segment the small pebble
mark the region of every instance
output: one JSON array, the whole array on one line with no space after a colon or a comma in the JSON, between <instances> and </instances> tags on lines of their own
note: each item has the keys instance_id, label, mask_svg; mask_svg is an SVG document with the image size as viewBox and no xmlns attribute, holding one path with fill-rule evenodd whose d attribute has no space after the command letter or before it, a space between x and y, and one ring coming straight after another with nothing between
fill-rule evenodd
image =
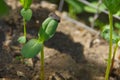
<instances>
[{"instance_id":1,"label":"small pebble","mask_svg":"<svg viewBox=\"0 0 120 80\"><path fill-rule=\"evenodd\" d=\"M20 77L25 77L24 73L20 71L17 71L17 75Z\"/></svg>"}]
</instances>

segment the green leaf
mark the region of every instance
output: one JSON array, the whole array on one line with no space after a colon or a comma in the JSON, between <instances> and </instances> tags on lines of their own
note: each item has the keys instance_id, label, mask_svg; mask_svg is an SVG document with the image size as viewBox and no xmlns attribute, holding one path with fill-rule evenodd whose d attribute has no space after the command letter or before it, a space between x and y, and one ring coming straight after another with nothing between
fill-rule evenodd
<instances>
[{"instance_id":1,"label":"green leaf","mask_svg":"<svg viewBox=\"0 0 120 80\"><path fill-rule=\"evenodd\" d=\"M86 12L93 13L97 13L97 10L88 6L84 6L86 7L84 8Z\"/></svg>"},{"instance_id":2,"label":"green leaf","mask_svg":"<svg viewBox=\"0 0 120 80\"><path fill-rule=\"evenodd\" d=\"M117 29L120 29L120 23L117 23L116 21L115 26Z\"/></svg>"},{"instance_id":3,"label":"green leaf","mask_svg":"<svg viewBox=\"0 0 120 80\"><path fill-rule=\"evenodd\" d=\"M120 10L114 15L119 16L120 16Z\"/></svg>"},{"instance_id":4,"label":"green leaf","mask_svg":"<svg viewBox=\"0 0 120 80\"><path fill-rule=\"evenodd\" d=\"M9 9L7 5L4 0L0 0L0 16L2 16L8 13Z\"/></svg>"},{"instance_id":5,"label":"green leaf","mask_svg":"<svg viewBox=\"0 0 120 80\"><path fill-rule=\"evenodd\" d=\"M24 7L21 11L21 14L26 21L29 21L31 19L32 15L32 10L30 9L25 10Z\"/></svg>"},{"instance_id":6,"label":"green leaf","mask_svg":"<svg viewBox=\"0 0 120 80\"><path fill-rule=\"evenodd\" d=\"M49 39L55 34L56 30L57 27L59 22L53 19L49 18L47 18L43 23L41 28L40 29L39 34L38 32L39 38L39 39L43 41L47 41Z\"/></svg>"},{"instance_id":7,"label":"green leaf","mask_svg":"<svg viewBox=\"0 0 120 80\"><path fill-rule=\"evenodd\" d=\"M118 46L120 47L120 39L118 42Z\"/></svg>"},{"instance_id":8,"label":"green leaf","mask_svg":"<svg viewBox=\"0 0 120 80\"><path fill-rule=\"evenodd\" d=\"M55 20L51 20L47 27L45 32L46 32L47 35L49 35L49 39L55 34L56 30L56 29L58 26L58 24L59 22Z\"/></svg>"},{"instance_id":9,"label":"green leaf","mask_svg":"<svg viewBox=\"0 0 120 80\"><path fill-rule=\"evenodd\" d=\"M24 0L20 0L20 2L24 7Z\"/></svg>"},{"instance_id":10,"label":"green leaf","mask_svg":"<svg viewBox=\"0 0 120 80\"><path fill-rule=\"evenodd\" d=\"M25 43L26 41L26 37L24 36L20 36L22 37L19 37L17 41L20 43Z\"/></svg>"},{"instance_id":11,"label":"green leaf","mask_svg":"<svg viewBox=\"0 0 120 80\"><path fill-rule=\"evenodd\" d=\"M21 51L21 55L22 53L23 57L28 58L32 58L36 56L41 50L43 46L43 42L42 44L39 40L35 39L32 39L26 43L23 47Z\"/></svg>"},{"instance_id":12,"label":"green leaf","mask_svg":"<svg viewBox=\"0 0 120 80\"><path fill-rule=\"evenodd\" d=\"M25 0L24 3L24 9L27 9L25 10L29 9L32 2L32 0Z\"/></svg>"},{"instance_id":13,"label":"green leaf","mask_svg":"<svg viewBox=\"0 0 120 80\"><path fill-rule=\"evenodd\" d=\"M73 10L75 13L79 13L83 11L83 6L85 6L78 1L76 0L65 0L68 4L69 5L73 8Z\"/></svg>"},{"instance_id":14,"label":"green leaf","mask_svg":"<svg viewBox=\"0 0 120 80\"><path fill-rule=\"evenodd\" d=\"M97 13L97 9L95 9L89 6L85 6L84 9L86 11L90 13ZM99 5L98 10L100 13L101 10L105 10L105 7L102 3L101 5ZM92 2L91 5L96 7L98 4L98 2Z\"/></svg>"},{"instance_id":15,"label":"green leaf","mask_svg":"<svg viewBox=\"0 0 120 80\"><path fill-rule=\"evenodd\" d=\"M110 29L109 25L105 25L101 33L101 36L106 40L109 42L110 40L110 36L109 38L110 33ZM112 39L113 43L117 43L119 39L119 38L118 34L113 31L112 36L113 36Z\"/></svg>"},{"instance_id":16,"label":"green leaf","mask_svg":"<svg viewBox=\"0 0 120 80\"><path fill-rule=\"evenodd\" d=\"M103 0L103 2L106 6L109 11L113 14L117 13L120 9L120 0Z\"/></svg>"},{"instance_id":17,"label":"green leaf","mask_svg":"<svg viewBox=\"0 0 120 80\"><path fill-rule=\"evenodd\" d=\"M18 60L22 60L24 58L21 56L16 56L15 59Z\"/></svg>"},{"instance_id":18,"label":"green leaf","mask_svg":"<svg viewBox=\"0 0 120 80\"><path fill-rule=\"evenodd\" d=\"M23 6L25 10L29 9L32 2L32 0L20 0L20 2Z\"/></svg>"}]
</instances>

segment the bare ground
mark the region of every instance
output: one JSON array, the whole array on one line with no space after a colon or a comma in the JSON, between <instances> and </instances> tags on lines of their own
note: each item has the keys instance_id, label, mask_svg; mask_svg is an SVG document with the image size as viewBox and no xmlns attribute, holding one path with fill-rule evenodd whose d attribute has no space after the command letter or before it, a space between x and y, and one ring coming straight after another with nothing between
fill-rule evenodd
<instances>
[{"instance_id":1,"label":"bare ground","mask_svg":"<svg viewBox=\"0 0 120 80\"><path fill-rule=\"evenodd\" d=\"M106 65L106 61L108 53L108 43L99 36L96 34L92 34L88 31L84 29L80 28L78 29L79 26L70 22L65 19L64 18L64 13L59 13L60 18L61 16L61 21L59 25L56 33L55 36L46 42L45 43L45 50L44 48L45 54L45 80L104 80L104 77ZM40 60L39 55L33 59L21 59L23 58L18 59L20 55L21 57L20 51L23 45L18 43L17 40L20 35L23 35L23 29L22 18L19 13L19 12L21 8L18 5L17 9L14 7L12 7L11 13L6 17L0 20L0 80L39 80L40 70ZM27 27L27 39L35 38L37 37L37 33L41 24L43 21L51 11L51 10L42 7L37 4L33 4L32 7L33 12L33 16L30 22L28 22ZM115 63L115 76L110 78L112 79L110 80L120 80L119 75L120 70L119 69L119 54L117 54ZM10 1L12 0L7 0Z\"/></svg>"}]
</instances>

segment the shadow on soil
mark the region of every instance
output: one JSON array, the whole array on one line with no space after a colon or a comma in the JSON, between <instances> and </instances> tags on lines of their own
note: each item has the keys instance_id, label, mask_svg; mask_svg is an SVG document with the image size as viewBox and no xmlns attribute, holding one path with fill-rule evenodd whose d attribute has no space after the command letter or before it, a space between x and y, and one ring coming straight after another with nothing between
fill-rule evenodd
<instances>
[{"instance_id":1,"label":"shadow on soil","mask_svg":"<svg viewBox=\"0 0 120 80\"><path fill-rule=\"evenodd\" d=\"M57 32L54 37L45 43L45 46L50 47L48 48L53 48L57 50L61 53L63 53L71 56L74 61L75 61L78 66L77 73L78 71L77 75L75 75L77 78L77 80L93 80L93 78L94 74L92 70L95 70L95 68L97 69L101 68L99 69L103 69L103 67L99 66L99 68L97 67L90 68L89 65L90 64L92 63L87 62L86 58L85 60L84 51L84 46L82 44L74 42L70 36L69 35L65 35L65 34L61 32ZM95 64L93 65L97 66L100 64Z\"/></svg>"},{"instance_id":2,"label":"shadow on soil","mask_svg":"<svg viewBox=\"0 0 120 80\"><path fill-rule=\"evenodd\" d=\"M0 29L0 53L2 50L3 41L5 40L5 36L4 32Z\"/></svg>"},{"instance_id":3,"label":"shadow on soil","mask_svg":"<svg viewBox=\"0 0 120 80\"><path fill-rule=\"evenodd\" d=\"M65 34L61 32L57 32L52 39L51 39L45 43L45 46L56 49L57 50L62 53L65 53L69 55L77 62L78 62L85 61L83 62L87 61L84 59L83 50L84 46L82 44L73 42L72 38L68 35L65 35Z\"/></svg>"}]
</instances>

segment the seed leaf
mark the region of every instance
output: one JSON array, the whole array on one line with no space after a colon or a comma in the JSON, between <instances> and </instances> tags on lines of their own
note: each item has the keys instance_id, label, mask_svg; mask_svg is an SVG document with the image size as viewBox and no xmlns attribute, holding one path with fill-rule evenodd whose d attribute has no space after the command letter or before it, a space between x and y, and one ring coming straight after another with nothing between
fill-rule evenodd
<instances>
[{"instance_id":1,"label":"seed leaf","mask_svg":"<svg viewBox=\"0 0 120 80\"><path fill-rule=\"evenodd\" d=\"M17 41L20 43L25 43L26 41L26 37L24 36L20 36L22 37L19 37Z\"/></svg>"},{"instance_id":2,"label":"seed leaf","mask_svg":"<svg viewBox=\"0 0 120 80\"><path fill-rule=\"evenodd\" d=\"M41 50L43 45L41 42L36 39L32 39L26 43L23 47L21 51L21 54L24 56L22 57L28 58L32 58L36 56Z\"/></svg>"},{"instance_id":3,"label":"seed leaf","mask_svg":"<svg viewBox=\"0 0 120 80\"><path fill-rule=\"evenodd\" d=\"M48 34L49 36L48 40L49 39L52 37L53 37L54 33L55 35L56 29L58 26L58 21L54 20L51 20L47 27L45 33L46 31L47 36Z\"/></svg>"},{"instance_id":4,"label":"seed leaf","mask_svg":"<svg viewBox=\"0 0 120 80\"><path fill-rule=\"evenodd\" d=\"M32 0L25 0L24 3L24 9L29 9L32 2Z\"/></svg>"},{"instance_id":5,"label":"seed leaf","mask_svg":"<svg viewBox=\"0 0 120 80\"><path fill-rule=\"evenodd\" d=\"M57 28L59 22L53 19L51 19L49 18L47 19L48 22L47 22L47 24L44 25L44 24L42 24L42 26L38 34L41 40L42 39L43 41L47 41L49 39L52 38L56 31L56 28ZM47 21L45 20L45 22ZM44 23L44 22L43 23Z\"/></svg>"},{"instance_id":6,"label":"seed leaf","mask_svg":"<svg viewBox=\"0 0 120 80\"><path fill-rule=\"evenodd\" d=\"M25 10L24 7L21 11L21 14L26 21L29 21L31 19L32 15L32 10L30 9Z\"/></svg>"}]
</instances>

